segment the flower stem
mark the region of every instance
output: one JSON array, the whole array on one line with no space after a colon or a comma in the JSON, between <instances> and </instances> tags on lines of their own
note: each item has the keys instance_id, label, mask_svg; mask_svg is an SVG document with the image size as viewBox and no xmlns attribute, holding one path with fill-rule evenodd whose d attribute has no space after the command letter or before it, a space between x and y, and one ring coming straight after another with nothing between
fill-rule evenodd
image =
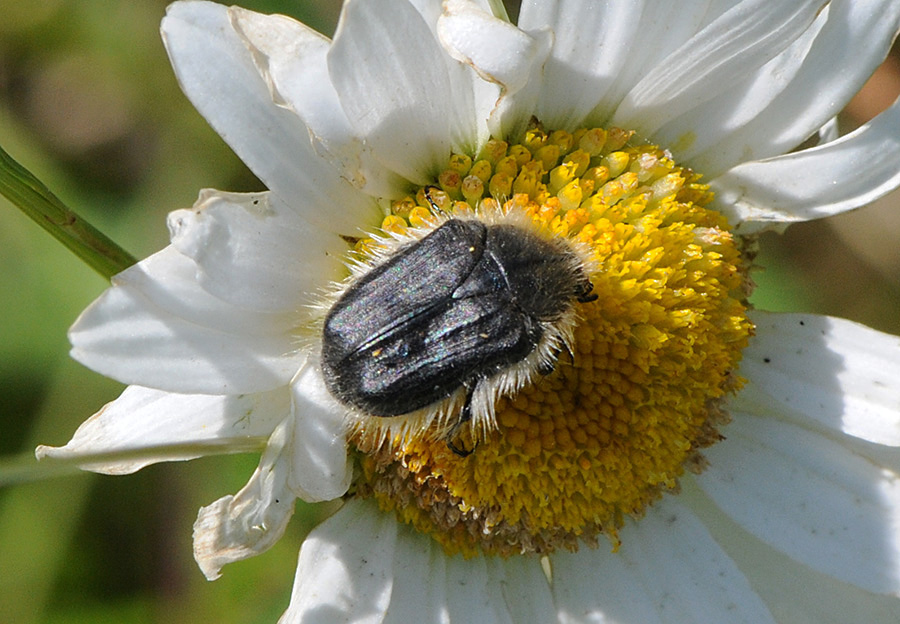
<instances>
[{"instance_id":1,"label":"flower stem","mask_svg":"<svg viewBox=\"0 0 900 624\"><path fill-rule=\"evenodd\" d=\"M511 22L505 6L502 0L487 0L492 13L495 17L508 22Z\"/></svg>"},{"instance_id":2,"label":"flower stem","mask_svg":"<svg viewBox=\"0 0 900 624\"><path fill-rule=\"evenodd\" d=\"M101 275L107 279L136 263L136 259L71 210L37 178L9 155L6 151L0 148L0 193Z\"/></svg>"}]
</instances>

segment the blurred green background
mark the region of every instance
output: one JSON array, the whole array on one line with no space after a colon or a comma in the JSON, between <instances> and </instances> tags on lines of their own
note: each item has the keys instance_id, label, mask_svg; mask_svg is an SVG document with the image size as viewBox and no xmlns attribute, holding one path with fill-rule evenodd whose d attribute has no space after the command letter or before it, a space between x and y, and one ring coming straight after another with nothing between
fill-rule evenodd
<instances>
[{"instance_id":1,"label":"blurred green background","mask_svg":"<svg viewBox=\"0 0 900 624\"><path fill-rule=\"evenodd\" d=\"M165 214L171 210L190 206L203 186L244 192L263 188L200 117L178 89L157 31L167 0L42 0L36 3L5 0L0 21L0 144L73 208L140 259L167 244ZM301 506L284 539L264 555L227 567L220 581L206 582L191 556L191 527L199 507L241 488L258 462L254 455L153 466L129 477L107 477L87 474L23 484L0 491L0 622L100 623L107 622L275 622L288 602L299 543L323 512L314 506ZM82 309L103 291L107 284L6 201L0 200L0 458L31 454L37 443L64 444L81 421L119 393L122 387L69 361L66 331ZM900 196L896 192L869 209L827 221L794 226L784 235L763 237L755 304L765 309L814 311L851 318L889 332L900 333ZM888 105L900 90L900 62L895 54L847 111L843 120L848 126L858 125ZM340 5L337 0L241 0L246 8L291 15L331 35Z\"/></svg>"}]
</instances>

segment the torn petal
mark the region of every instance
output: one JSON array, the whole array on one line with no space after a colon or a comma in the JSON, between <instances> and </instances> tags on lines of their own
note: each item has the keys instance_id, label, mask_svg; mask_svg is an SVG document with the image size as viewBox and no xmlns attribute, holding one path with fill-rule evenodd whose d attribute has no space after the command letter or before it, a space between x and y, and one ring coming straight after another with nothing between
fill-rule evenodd
<instances>
[{"instance_id":1,"label":"torn petal","mask_svg":"<svg viewBox=\"0 0 900 624\"><path fill-rule=\"evenodd\" d=\"M223 566L264 552L280 539L293 513L296 498L287 485L290 463L286 455L289 451L292 420L289 416L277 426L271 437L258 467L245 487L235 495L226 496L201 509L194 525L194 557L207 579L212 580L219 578Z\"/></svg>"}]
</instances>

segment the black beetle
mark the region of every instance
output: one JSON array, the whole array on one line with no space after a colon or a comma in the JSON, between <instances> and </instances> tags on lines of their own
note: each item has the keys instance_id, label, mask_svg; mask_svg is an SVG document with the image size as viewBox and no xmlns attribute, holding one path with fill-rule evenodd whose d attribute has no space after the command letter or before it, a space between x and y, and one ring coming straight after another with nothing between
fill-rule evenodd
<instances>
[{"instance_id":1,"label":"black beetle","mask_svg":"<svg viewBox=\"0 0 900 624\"><path fill-rule=\"evenodd\" d=\"M462 390L466 391L463 409L447 436L448 446L459 455L468 455L451 441L461 424L474 417L493 422L493 404L499 395L514 392L538 373L548 373L561 349L569 347L575 314L573 301L588 302L596 299L582 259L567 240L544 238L520 223L451 218L422 238L408 243L350 283L325 317L321 357L325 384L336 399L368 416L391 417L405 415L446 401Z\"/></svg>"}]
</instances>

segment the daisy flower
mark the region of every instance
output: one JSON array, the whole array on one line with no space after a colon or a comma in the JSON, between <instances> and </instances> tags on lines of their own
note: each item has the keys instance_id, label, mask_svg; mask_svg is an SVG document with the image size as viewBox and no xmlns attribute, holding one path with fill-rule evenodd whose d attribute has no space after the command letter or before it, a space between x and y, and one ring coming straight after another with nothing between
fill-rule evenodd
<instances>
[{"instance_id":1,"label":"daisy flower","mask_svg":"<svg viewBox=\"0 0 900 624\"><path fill-rule=\"evenodd\" d=\"M242 450L266 440L259 467L242 490L202 508L194 528L195 557L209 580L219 577L223 565L260 553L282 536L297 501L344 501L303 543L286 622L647 622L896 621L900 607L900 340L847 321L805 314L774 314L750 309L756 234L863 206L900 185L900 103L851 134L838 137L833 119L886 55L900 27L900 3L889 0L627 2L525 1L516 25L495 4L461 0L348 0L332 41L289 18L199 1L174 3L163 22L163 38L181 85L192 102L270 190L250 195L204 190L193 208L170 214L171 245L120 274L71 329L72 357L130 387L81 426L64 448L39 447L38 456L122 455L86 468L119 475L165 459L190 459L211 448ZM542 317L523 354L514 354L487 331L478 332L493 363L437 374L460 357L440 330L450 325L447 315L416 344L416 306L383 338L380 324L393 322L390 309L425 299L455 312L463 291L450 248L429 237L452 221L493 236L508 220L532 249L555 244L589 281L586 293L559 295L557 313ZM387 393L382 413L360 407L365 384L390 381L388 370L415 371L410 392L424 395L426 406L398 392ZM322 365L336 347L329 330L363 332L337 364ZM380 363L351 376L347 358L360 356ZM487 288L487 298L524 295L508 284ZM455 296L421 294L446 277ZM497 260L496 270L510 283L516 268ZM418 271L406 257L431 254ZM374 300L359 294L363 282L377 294Z\"/></svg>"}]
</instances>

